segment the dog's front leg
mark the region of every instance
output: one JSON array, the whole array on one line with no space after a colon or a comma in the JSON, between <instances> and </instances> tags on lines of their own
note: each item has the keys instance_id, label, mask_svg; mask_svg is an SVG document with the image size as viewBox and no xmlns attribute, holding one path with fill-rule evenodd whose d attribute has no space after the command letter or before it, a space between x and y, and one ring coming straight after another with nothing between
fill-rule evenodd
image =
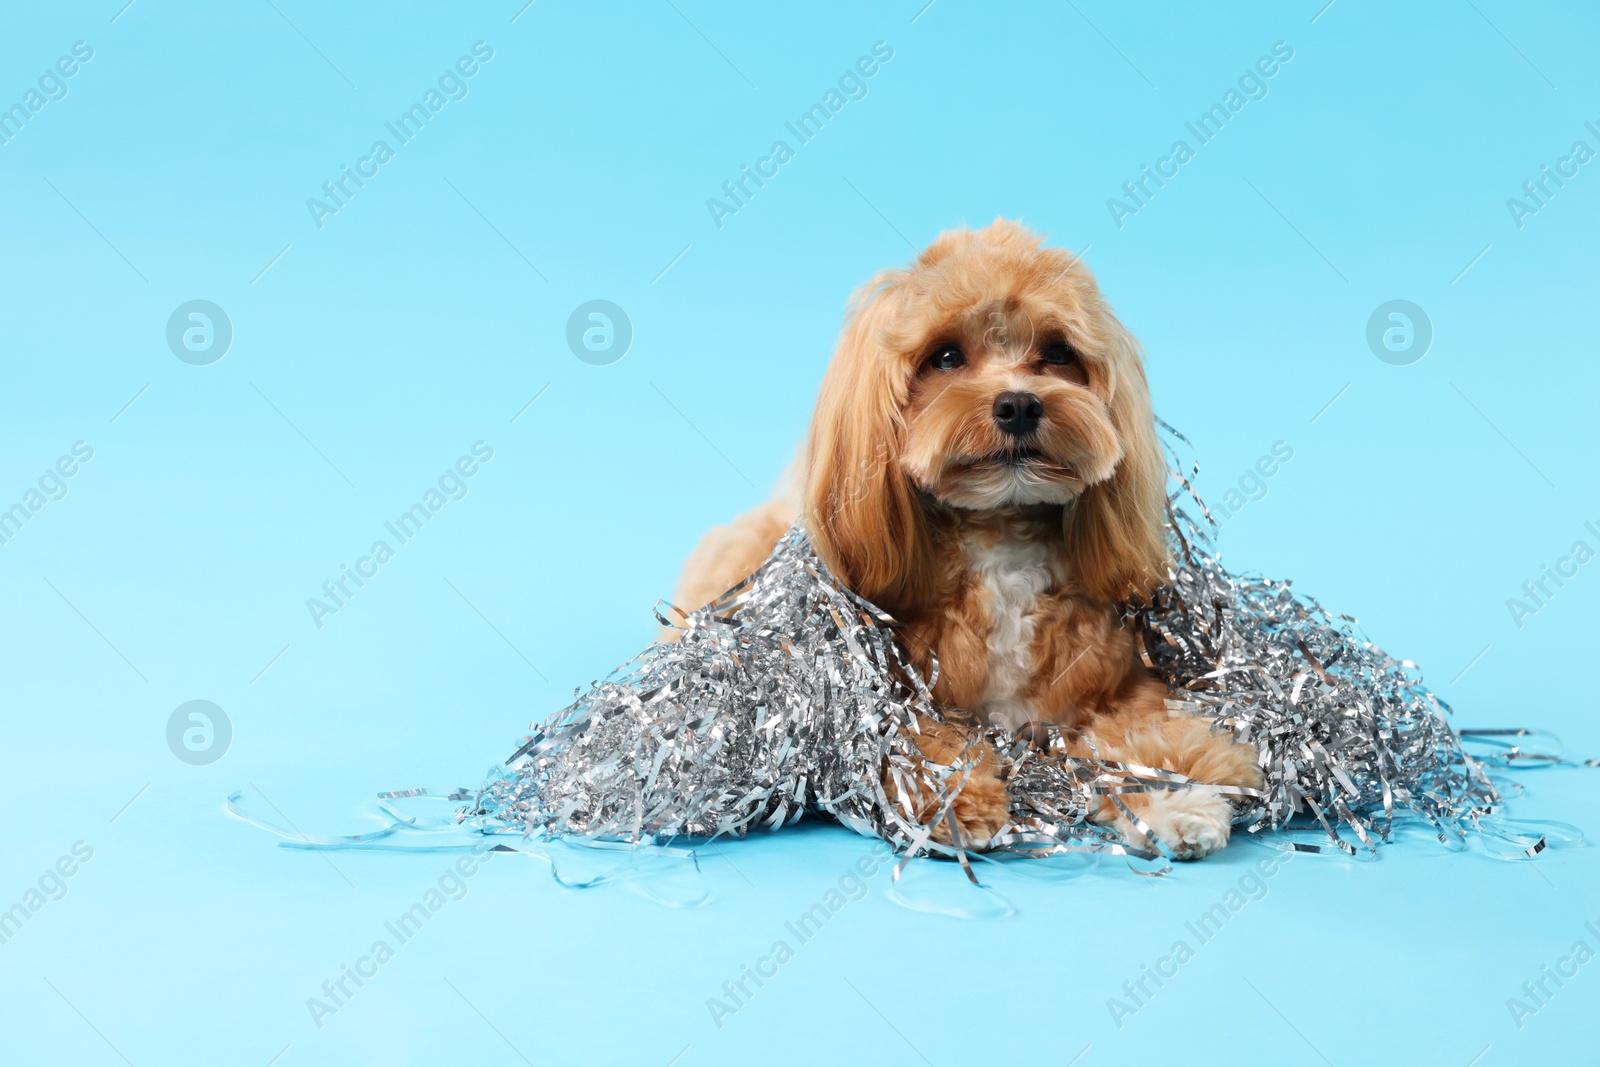
<instances>
[{"instance_id":1,"label":"dog's front leg","mask_svg":"<svg viewBox=\"0 0 1600 1067\"><path fill-rule=\"evenodd\" d=\"M1086 724L1087 741L1073 746L1072 754L1175 771L1203 784L1260 788L1263 776L1253 748L1238 743L1225 731L1213 730L1211 720L1195 717L1169 717L1164 704L1165 689L1153 679L1147 686L1140 686L1123 706L1095 717ZM1234 810L1228 798L1200 788L1152 789L1146 792L1119 794L1119 799L1164 843L1176 859L1198 859L1227 846ZM1093 821L1108 824L1136 843L1145 836L1110 798L1102 798Z\"/></svg>"},{"instance_id":2,"label":"dog's front leg","mask_svg":"<svg viewBox=\"0 0 1600 1067\"><path fill-rule=\"evenodd\" d=\"M978 735L977 729L918 716L919 732L910 734L924 764L963 768L949 773L947 789L955 795L949 805L963 848L982 851L1010 822L1010 797L1005 783L1003 761L990 744ZM933 824L932 839L946 845L953 845L943 801L930 787L914 781L902 783L886 764L883 775L884 790L901 814L920 825ZM926 777L938 778L945 772L929 766Z\"/></svg>"}]
</instances>

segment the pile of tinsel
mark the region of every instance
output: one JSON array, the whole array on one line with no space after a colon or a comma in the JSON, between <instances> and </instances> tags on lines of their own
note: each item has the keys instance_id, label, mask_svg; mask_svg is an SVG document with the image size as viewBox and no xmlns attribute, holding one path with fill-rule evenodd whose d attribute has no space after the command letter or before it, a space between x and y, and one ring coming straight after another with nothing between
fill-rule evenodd
<instances>
[{"instance_id":1,"label":"pile of tinsel","mask_svg":"<svg viewBox=\"0 0 1600 1067\"><path fill-rule=\"evenodd\" d=\"M930 852L966 858L949 806L976 754L934 767L917 758L918 716L944 716L896 640L896 621L836 582L797 525L752 577L701 611L665 609L682 632L676 642L655 644L542 724L458 815L461 821L489 833L537 834L632 842L732 835L785 826L808 812L824 812L860 833L881 836L912 854ZM1209 534L1212 522L1181 471L1174 472L1183 489L1168 507L1175 562L1170 582L1150 603L1127 606L1145 659L1170 686L1169 713L1206 716L1257 752L1267 782L1262 790L1216 789L1166 770L1071 757L1058 730L1021 739L991 728L983 733L1008 759L1013 823L990 847L1018 852L1115 851L1155 858L1156 841L1125 840L1086 819L1104 794L1121 808L1120 793L1199 787L1232 795L1243 830L1321 825L1322 843L1352 854L1386 840L1401 817L1425 819L1446 843L1462 844L1500 802L1495 788L1445 719L1446 708L1420 681L1414 664L1394 659L1359 635L1352 618L1333 616L1283 582L1233 574L1220 565ZM918 797L934 799L920 823L904 815ZM946 846L931 837L938 825L948 828Z\"/></svg>"}]
</instances>

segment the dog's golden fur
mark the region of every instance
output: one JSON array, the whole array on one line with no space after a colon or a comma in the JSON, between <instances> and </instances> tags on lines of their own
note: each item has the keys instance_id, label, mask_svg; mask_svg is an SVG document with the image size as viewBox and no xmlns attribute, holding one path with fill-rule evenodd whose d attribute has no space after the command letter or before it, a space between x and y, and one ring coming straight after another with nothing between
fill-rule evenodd
<instances>
[{"instance_id":1,"label":"dog's golden fur","mask_svg":"<svg viewBox=\"0 0 1600 1067\"><path fill-rule=\"evenodd\" d=\"M907 651L925 672L938 655L937 700L1014 731L1036 720L1075 729L1073 753L1168 769L1217 785L1254 786L1261 780L1253 752L1204 720L1167 716L1164 684L1141 665L1118 604L1148 594L1166 576L1165 475L1139 348L1110 310L1083 264L1013 222L999 220L984 229L945 232L907 268L883 272L859 291L822 385L805 450L798 494L785 494L709 535L686 564L677 602L686 609L700 606L753 571L797 514L835 576L902 622ZM1226 844L1232 812L1226 799L1198 791L1126 795L1125 802L1181 857L1199 857ZM981 742L953 811L964 844L982 846L1006 825L1009 804L1000 757ZM972 732L952 723L925 722L918 744L931 762L947 763L970 744ZM1137 834L1108 801L1093 817ZM904 805L918 819L930 815L925 796Z\"/></svg>"}]
</instances>

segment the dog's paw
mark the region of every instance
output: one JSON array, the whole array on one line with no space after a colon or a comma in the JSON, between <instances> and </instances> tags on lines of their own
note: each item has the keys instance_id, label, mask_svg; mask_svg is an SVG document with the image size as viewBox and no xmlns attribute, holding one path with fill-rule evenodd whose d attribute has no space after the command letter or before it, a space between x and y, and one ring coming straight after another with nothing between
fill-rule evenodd
<instances>
[{"instance_id":1,"label":"dog's paw","mask_svg":"<svg viewBox=\"0 0 1600 1067\"><path fill-rule=\"evenodd\" d=\"M913 739L925 764L925 773L902 777L885 764L882 783L892 803L910 821L928 829L931 839L941 844L954 847L950 825L953 819L961 848L980 852L990 847L995 837L1011 826L1010 797L1005 780L1007 766L987 741L973 735L969 727L930 719L922 722Z\"/></svg>"},{"instance_id":2,"label":"dog's paw","mask_svg":"<svg viewBox=\"0 0 1600 1067\"><path fill-rule=\"evenodd\" d=\"M1134 810L1159 838L1176 859L1197 860L1225 847L1229 840L1233 811L1226 798L1185 789L1150 794L1148 800ZM1119 828L1129 839L1143 836L1123 817L1119 822Z\"/></svg>"},{"instance_id":3,"label":"dog's paw","mask_svg":"<svg viewBox=\"0 0 1600 1067\"><path fill-rule=\"evenodd\" d=\"M1011 824L1010 799L1004 783L981 764L965 783L950 806L963 848L980 852L988 848L993 839ZM934 840L947 845L953 844L947 821L941 820L934 828L931 836Z\"/></svg>"}]
</instances>

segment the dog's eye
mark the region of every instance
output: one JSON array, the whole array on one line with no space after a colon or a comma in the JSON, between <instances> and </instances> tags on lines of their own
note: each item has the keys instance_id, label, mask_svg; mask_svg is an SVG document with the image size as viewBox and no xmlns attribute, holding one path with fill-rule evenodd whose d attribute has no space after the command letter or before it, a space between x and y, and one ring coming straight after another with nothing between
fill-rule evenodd
<instances>
[{"instance_id":1,"label":"dog's eye","mask_svg":"<svg viewBox=\"0 0 1600 1067\"><path fill-rule=\"evenodd\" d=\"M932 369L947 371L956 369L966 364L966 358L963 351L958 345L948 344L937 348L928 359L927 364Z\"/></svg>"},{"instance_id":2,"label":"dog's eye","mask_svg":"<svg viewBox=\"0 0 1600 1067\"><path fill-rule=\"evenodd\" d=\"M1065 366L1078 362L1078 355L1070 346L1063 342L1056 342L1046 346L1041 353L1041 361L1046 364Z\"/></svg>"}]
</instances>

